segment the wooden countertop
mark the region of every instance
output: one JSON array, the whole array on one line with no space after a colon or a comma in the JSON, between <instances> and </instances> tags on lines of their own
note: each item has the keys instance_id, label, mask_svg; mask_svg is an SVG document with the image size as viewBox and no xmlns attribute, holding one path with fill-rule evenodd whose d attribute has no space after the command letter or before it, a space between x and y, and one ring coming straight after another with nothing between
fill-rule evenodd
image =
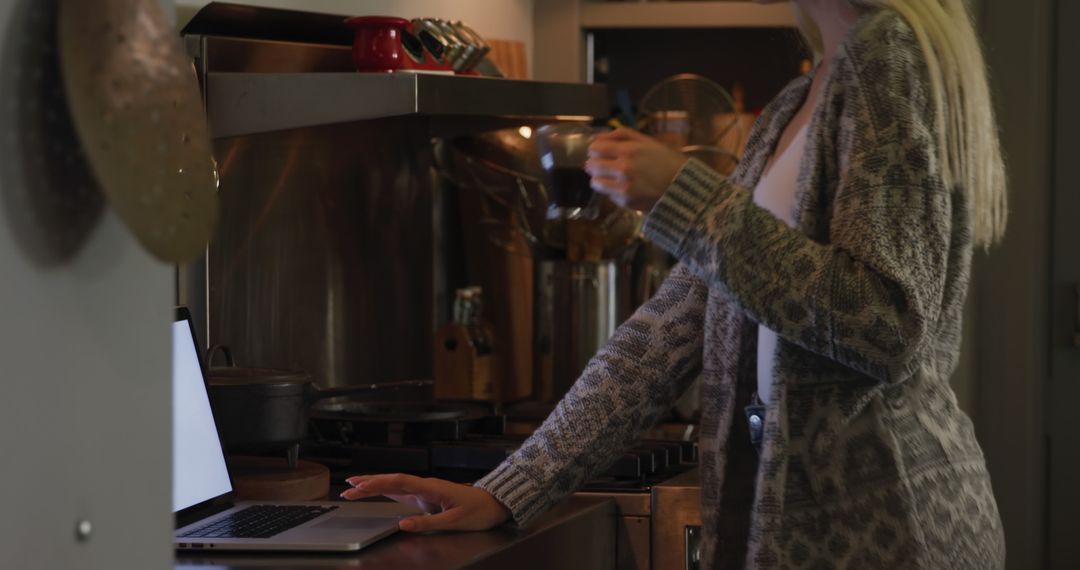
<instances>
[{"instance_id":1,"label":"wooden countertop","mask_svg":"<svg viewBox=\"0 0 1080 570\"><path fill-rule=\"evenodd\" d=\"M615 507L611 499L573 496L543 516L526 530L504 527L482 532L414 534L398 533L357 552L348 554L284 553L228 553L216 552L209 556L204 553L177 553L174 568L186 570L265 568L297 570L334 568L339 569L460 569L513 568L519 570L534 568L615 568Z\"/></svg>"}]
</instances>

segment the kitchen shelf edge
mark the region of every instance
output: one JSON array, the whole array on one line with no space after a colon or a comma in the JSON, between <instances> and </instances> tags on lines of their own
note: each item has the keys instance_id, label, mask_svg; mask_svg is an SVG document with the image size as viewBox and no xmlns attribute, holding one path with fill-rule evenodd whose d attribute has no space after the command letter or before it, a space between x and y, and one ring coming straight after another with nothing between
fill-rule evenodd
<instances>
[{"instance_id":1,"label":"kitchen shelf edge","mask_svg":"<svg viewBox=\"0 0 1080 570\"><path fill-rule=\"evenodd\" d=\"M607 89L601 85L531 81L445 75L401 73L208 73L206 81L207 113L213 138L222 138L291 129L408 115L467 118L472 117L557 118L607 116Z\"/></svg>"}]
</instances>

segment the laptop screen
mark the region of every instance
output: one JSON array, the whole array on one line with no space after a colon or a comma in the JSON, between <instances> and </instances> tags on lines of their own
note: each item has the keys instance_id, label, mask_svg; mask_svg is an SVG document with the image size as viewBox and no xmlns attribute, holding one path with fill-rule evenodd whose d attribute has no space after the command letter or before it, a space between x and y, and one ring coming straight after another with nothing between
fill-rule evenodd
<instances>
[{"instance_id":1,"label":"laptop screen","mask_svg":"<svg viewBox=\"0 0 1080 570\"><path fill-rule=\"evenodd\" d=\"M187 319L177 319L173 325L173 513L233 491L211 409L195 341Z\"/></svg>"}]
</instances>

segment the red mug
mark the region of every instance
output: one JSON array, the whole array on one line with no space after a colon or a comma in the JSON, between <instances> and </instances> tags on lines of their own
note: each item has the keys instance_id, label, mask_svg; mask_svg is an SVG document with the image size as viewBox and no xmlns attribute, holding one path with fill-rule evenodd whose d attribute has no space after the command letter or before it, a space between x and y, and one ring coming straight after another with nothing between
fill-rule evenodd
<instances>
[{"instance_id":1,"label":"red mug","mask_svg":"<svg viewBox=\"0 0 1080 570\"><path fill-rule=\"evenodd\" d=\"M354 30L354 39L352 53L354 64L359 72L391 72L409 66L404 59L409 57L402 44L403 35L410 33L411 21L401 18L377 16L348 17L345 21L346 26ZM418 57L423 58L425 54L421 50Z\"/></svg>"}]
</instances>

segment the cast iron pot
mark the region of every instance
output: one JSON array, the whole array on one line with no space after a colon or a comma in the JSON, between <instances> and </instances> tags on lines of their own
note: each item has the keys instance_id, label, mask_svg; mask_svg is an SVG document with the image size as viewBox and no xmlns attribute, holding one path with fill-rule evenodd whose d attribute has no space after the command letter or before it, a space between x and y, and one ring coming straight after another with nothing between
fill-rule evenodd
<instances>
[{"instance_id":1,"label":"cast iron pot","mask_svg":"<svg viewBox=\"0 0 1080 570\"><path fill-rule=\"evenodd\" d=\"M309 406L318 400L332 397L431 386L431 380L400 381L325 389L315 385L310 375L301 371L261 368L236 367L229 348L220 345L210 348L207 363L211 362L218 351L226 358L226 367L209 367L208 380L211 405L224 445L229 448L293 446L306 436Z\"/></svg>"}]
</instances>

